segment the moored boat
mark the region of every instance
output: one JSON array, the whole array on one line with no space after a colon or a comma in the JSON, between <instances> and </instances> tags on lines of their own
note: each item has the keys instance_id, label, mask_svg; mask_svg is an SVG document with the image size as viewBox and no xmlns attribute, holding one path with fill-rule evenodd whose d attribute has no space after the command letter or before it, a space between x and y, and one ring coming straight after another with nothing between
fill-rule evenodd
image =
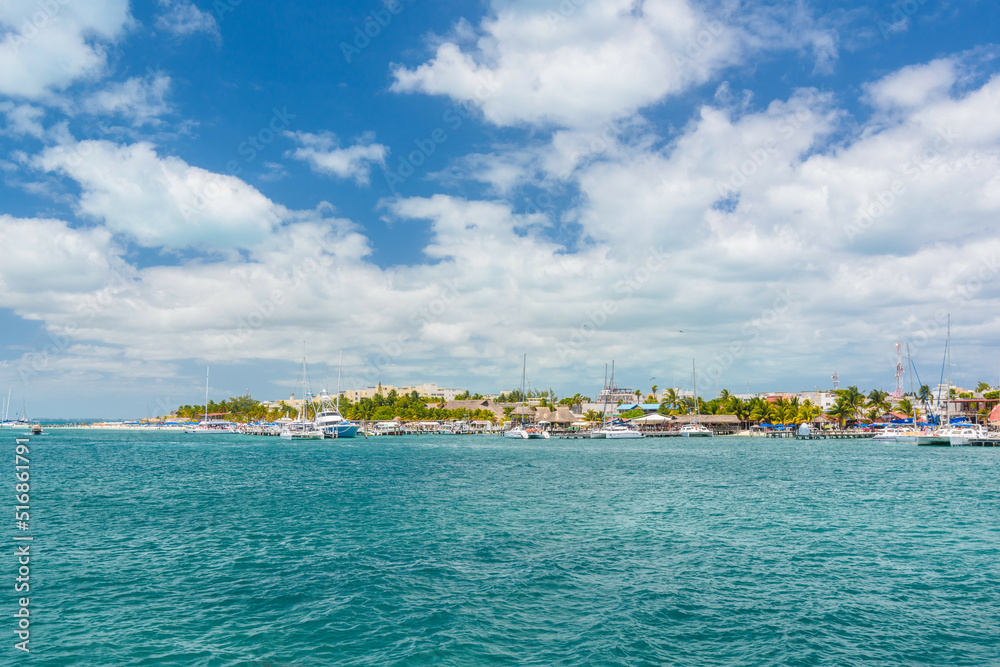
<instances>
[{"instance_id":1,"label":"moored boat","mask_svg":"<svg viewBox=\"0 0 1000 667\"><path fill-rule=\"evenodd\" d=\"M681 437L712 437L713 433L709 428L703 425L698 421L700 416L699 409L695 361L693 358L692 363L693 393L694 409L694 421L683 426L680 430Z\"/></svg>"},{"instance_id":2,"label":"moored boat","mask_svg":"<svg viewBox=\"0 0 1000 667\"><path fill-rule=\"evenodd\" d=\"M692 423L682 426L679 432L682 437L713 437L713 432L708 427L696 422L697 423Z\"/></svg>"},{"instance_id":3,"label":"moored boat","mask_svg":"<svg viewBox=\"0 0 1000 667\"><path fill-rule=\"evenodd\" d=\"M227 421L218 421L204 420L195 425L185 428L184 432L188 434L212 434L235 433L235 425Z\"/></svg>"},{"instance_id":4,"label":"moored boat","mask_svg":"<svg viewBox=\"0 0 1000 667\"><path fill-rule=\"evenodd\" d=\"M335 400L324 391L318 397L319 412L315 415L314 426L322 432L326 438L352 438L356 436L358 429L358 425L344 418L337 407Z\"/></svg>"},{"instance_id":5,"label":"moored boat","mask_svg":"<svg viewBox=\"0 0 1000 667\"><path fill-rule=\"evenodd\" d=\"M908 443L913 443L917 442L917 437L922 434L918 431L896 427L889 427L873 435L872 439L876 441L901 442Z\"/></svg>"},{"instance_id":6,"label":"moored boat","mask_svg":"<svg viewBox=\"0 0 1000 667\"><path fill-rule=\"evenodd\" d=\"M213 421L209 419L208 407L209 403L208 397L209 393L209 374L210 368L206 367L205 407L204 412L204 419L196 425L184 428L184 432L188 434L212 434L235 433L234 425L230 422L219 420Z\"/></svg>"},{"instance_id":7,"label":"moored boat","mask_svg":"<svg viewBox=\"0 0 1000 667\"><path fill-rule=\"evenodd\" d=\"M517 439L548 439L550 434L538 426L529 424L524 421L515 424L512 419L511 428L503 432L503 437ZM524 355L522 374L522 384L521 389L522 397L526 397L525 393L526 373L526 355ZM527 406L526 400L523 407Z\"/></svg>"},{"instance_id":8,"label":"moored boat","mask_svg":"<svg viewBox=\"0 0 1000 667\"><path fill-rule=\"evenodd\" d=\"M550 434L539 427L531 425L520 424L508 430L503 433L505 438L526 439L550 439Z\"/></svg>"},{"instance_id":9,"label":"moored boat","mask_svg":"<svg viewBox=\"0 0 1000 667\"><path fill-rule=\"evenodd\" d=\"M325 434L313 422L307 420L310 402L307 375L306 360L303 356L302 363L303 404L297 420L287 422L278 435L282 438L290 440L325 439Z\"/></svg>"},{"instance_id":10,"label":"moored boat","mask_svg":"<svg viewBox=\"0 0 1000 667\"><path fill-rule=\"evenodd\" d=\"M626 439L643 438L644 434L631 426L623 423L613 424L608 425L601 429L606 439Z\"/></svg>"},{"instance_id":11,"label":"moored boat","mask_svg":"<svg viewBox=\"0 0 1000 667\"><path fill-rule=\"evenodd\" d=\"M350 421L343 417L339 410L341 375L342 377L343 355L341 350L340 365L338 369L338 377L336 398L330 397L325 388L318 398L319 411L315 417L314 424L323 433L326 438L354 438L358 431L358 424Z\"/></svg>"}]
</instances>

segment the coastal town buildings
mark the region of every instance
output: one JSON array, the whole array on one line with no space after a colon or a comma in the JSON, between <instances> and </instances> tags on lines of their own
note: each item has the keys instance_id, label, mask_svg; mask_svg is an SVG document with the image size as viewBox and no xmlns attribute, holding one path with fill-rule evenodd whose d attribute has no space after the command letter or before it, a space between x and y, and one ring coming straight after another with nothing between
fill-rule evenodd
<instances>
[{"instance_id":1,"label":"coastal town buildings","mask_svg":"<svg viewBox=\"0 0 1000 667\"><path fill-rule=\"evenodd\" d=\"M450 388L440 387L435 383L425 383L420 385L404 386L396 387L392 385L381 385L368 387L364 389L342 391L343 395L353 402L366 398L373 398L377 393L385 396L394 390L398 395L409 394L415 390L420 397L436 398L445 401L450 401L467 391L461 388Z\"/></svg>"}]
</instances>

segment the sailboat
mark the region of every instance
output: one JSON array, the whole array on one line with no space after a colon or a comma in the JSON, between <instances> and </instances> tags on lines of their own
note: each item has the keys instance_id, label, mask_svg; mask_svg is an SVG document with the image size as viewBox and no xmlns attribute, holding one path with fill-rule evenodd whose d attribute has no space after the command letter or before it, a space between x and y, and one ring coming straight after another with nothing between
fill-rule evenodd
<instances>
[{"instance_id":1,"label":"sailboat","mask_svg":"<svg viewBox=\"0 0 1000 667\"><path fill-rule=\"evenodd\" d=\"M210 367L206 366L205 410L204 419L195 426L185 428L185 433L192 434L208 434L233 433L232 425L228 422L224 421L210 421L208 417L208 408L209 402L208 398L209 388L209 377Z\"/></svg>"},{"instance_id":2,"label":"sailboat","mask_svg":"<svg viewBox=\"0 0 1000 667\"><path fill-rule=\"evenodd\" d=\"M681 427L680 434L683 437L713 437L713 432L708 428L699 422L699 410L697 385L695 361L692 359L693 388L694 398L695 414L694 421Z\"/></svg>"},{"instance_id":3,"label":"sailboat","mask_svg":"<svg viewBox=\"0 0 1000 667\"><path fill-rule=\"evenodd\" d=\"M605 371L605 375L603 388L604 400L602 403L601 422L601 426L590 430L589 437L597 439L606 438L606 433L604 429L607 423L607 418L608 400L610 393L610 388L608 384L608 368L606 363Z\"/></svg>"},{"instance_id":4,"label":"sailboat","mask_svg":"<svg viewBox=\"0 0 1000 667\"><path fill-rule=\"evenodd\" d=\"M8 415L9 411L10 399L11 390L9 389L8 395L3 405L2 414L2 419L0 419L0 427L6 427L10 428L14 425L8 421Z\"/></svg>"},{"instance_id":5,"label":"sailboat","mask_svg":"<svg viewBox=\"0 0 1000 667\"><path fill-rule=\"evenodd\" d=\"M521 421L516 424L512 421L511 428L503 433L504 438L527 439L548 439L551 435L539 427L526 424L525 425L523 415ZM527 402L525 392L526 370L526 353L523 361L521 393L524 400L523 407L527 408Z\"/></svg>"},{"instance_id":6,"label":"sailboat","mask_svg":"<svg viewBox=\"0 0 1000 667\"><path fill-rule=\"evenodd\" d=\"M314 423L317 428L324 433L326 438L354 438L357 432L358 425L344 418L340 412L338 407L342 369L342 352L341 350L340 368L338 372L338 379L336 399L330 397L325 387L318 397L319 411L316 415Z\"/></svg>"},{"instance_id":7,"label":"sailboat","mask_svg":"<svg viewBox=\"0 0 1000 667\"><path fill-rule=\"evenodd\" d=\"M645 438L644 434L627 424L618 420L609 420L607 417L607 412L609 397L613 394L614 380L614 362L612 362L612 367L610 385L607 382L607 375L604 393L605 399L602 409L602 424L601 428L591 432L590 438L623 439Z\"/></svg>"},{"instance_id":8,"label":"sailboat","mask_svg":"<svg viewBox=\"0 0 1000 667\"><path fill-rule=\"evenodd\" d=\"M312 439L324 439L325 435L313 422L307 420L307 416L309 405L309 394L307 386L307 377L306 360L303 356L302 366L303 404L298 420L292 421L286 424L279 434L281 438L293 440Z\"/></svg>"},{"instance_id":9,"label":"sailboat","mask_svg":"<svg viewBox=\"0 0 1000 667\"><path fill-rule=\"evenodd\" d=\"M3 421L0 422L0 426L10 428L31 428L32 426L26 417L26 411L24 405L24 401L22 398L22 408L20 414L13 420L9 420L9 411L11 403L10 400L11 390L9 389L7 400L4 409Z\"/></svg>"},{"instance_id":10,"label":"sailboat","mask_svg":"<svg viewBox=\"0 0 1000 667\"><path fill-rule=\"evenodd\" d=\"M926 446L968 446L973 439L987 437L987 431L983 426L965 423L961 424L952 424L950 414L951 397L950 368L950 314L948 317L945 362L947 373L945 383L945 421L931 434L915 436L917 445ZM940 392L938 400L940 403Z\"/></svg>"}]
</instances>

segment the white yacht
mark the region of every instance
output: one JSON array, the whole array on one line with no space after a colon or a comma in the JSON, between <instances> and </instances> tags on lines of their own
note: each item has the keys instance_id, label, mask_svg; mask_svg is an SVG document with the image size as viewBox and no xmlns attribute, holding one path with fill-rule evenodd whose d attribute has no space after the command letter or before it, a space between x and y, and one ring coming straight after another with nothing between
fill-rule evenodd
<instances>
[{"instance_id":1,"label":"white yacht","mask_svg":"<svg viewBox=\"0 0 1000 667\"><path fill-rule=\"evenodd\" d=\"M550 434L537 426L521 422L516 424L512 421L511 428L503 432L504 438L525 439L549 439ZM526 367L526 353L523 360L522 376L522 388L521 386L522 397L525 397Z\"/></svg>"},{"instance_id":2,"label":"white yacht","mask_svg":"<svg viewBox=\"0 0 1000 667\"><path fill-rule=\"evenodd\" d=\"M324 439L325 435L322 431L316 428L312 422L298 421L293 421L286 425L278 435L282 438L291 440L310 439Z\"/></svg>"},{"instance_id":3,"label":"white yacht","mask_svg":"<svg viewBox=\"0 0 1000 667\"><path fill-rule=\"evenodd\" d=\"M211 434L234 433L235 429L231 423L226 421L210 421L208 415L209 373L210 368L206 366L205 412L204 419L196 425L184 428L184 432L188 434Z\"/></svg>"},{"instance_id":4,"label":"white yacht","mask_svg":"<svg viewBox=\"0 0 1000 667\"><path fill-rule=\"evenodd\" d=\"M235 433L236 431L232 423L225 421L213 421L205 420L198 423L197 425L184 428L184 432L188 434L210 434Z\"/></svg>"},{"instance_id":5,"label":"white yacht","mask_svg":"<svg viewBox=\"0 0 1000 667\"><path fill-rule=\"evenodd\" d=\"M951 415L950 411L951 399L947 392L944 398L945 407L944 424L940 426L931 434L918 436L916 440L918 445L929 446L968 446L974 438L987 437L988 431L984 426L968 423L955 424L951 423ZM950 316L949 314L945 352L945 364L947 368L947 373L945 387L950 390L951 386L950 377ZM939 393L938 402L941 403L941 397Z\"/></svg>"},{"instance_id":6,"label":"white yacht","mask_svg":"<svg viewBox=\"0 0 1000 667\"><path fill-rule=\"evenodd\" d=\"M682 426L680 430L680 435L683 437L712 437L713 433L710 429L702 424L696 422Z\"/></svg>"},{"instance_id":7,"label":"white yacht","mask_svg":"<svg viewBox=\"0 0 1000 667\"><path fill-rule=\"evenodd\" d=\"M314 422L315 427L324 433L326 438L353 438L357 435L358 425L344 418L337 407L336 401L324 390L318 397L320 411L316 414Z\"/></svg>"},{"instance_id":8,"label":"white yacht","mask_svg":"<svg viewBox=\"0 0 1000 667\"><path fill-rule=\"evenodd\" d=\"M953 424L942 426L930 434L917 436L916 441L918 445L929 446L968 446L973 439L987 437L988 433L987 429L981 425L967 424Z\"/></svg>"},{"instance_id":9,"label":"white yacht","mask_svg":"<svg viewBox=\"0 0 1000 667\"><path fill-rule=\"evenodd\" d=\"M626 424L609 424L600 430L606 439L626 439L641 438L645 437L643 433Z\"/></svg>"},{"instance_id":10,"label":"white yacht","mask_svg":"<svg viewBox=\"0 0 1000 667\"><path fill-rule=\"evenodd\" d=\"M917 437L921 434L917 431L896 427L889 427L882 430L871 438L876 441L883 441L913 443L917 442Z\"/></svg>"},{"instance_id":11,"label":"white yacht","mask_svg":"<svg viewBox=\"0 0 1000 667\"><path fill-rule=\"evenodd\" d=\"M326 438L354 438L358 431L358 425L344 418L340 412L338 405L340 398L340 388L343 360L343 354L341 350L340 366L338 372L337 391L336 398L330 397L325 388L318 397L319 410L314 421L315 426L324 433Z\"/></svg>"},{"instance_id":12,"label":"white yacht","mask_svg":"<svg viewBox=\"0 0 1000 667\"><path fill-rule=\"evenodd\" d=\"M699 409L695 361L693 358L692 362L693 394L694 406L695 410L693 422L685 425L679 430L682 437L712 437L713 433L710 429L699 422Z\"/></svg>"},{"instance_id":13,"label":"white yacht","mask_svg":"<svg viewBox=\"0 0 1000 667\"><path fill-rule=\"evenodd\" d=\"M325 439L325 434L311 421L307 421L309 405L309 392L308 388L306 362L305 357L303 357L302 365L303 405L297 420L291 421L285 424L279 434L281 438L292 440L317 439Z\"/></svg>"},{"instance_id":14,"label":"white yacht","mask_svg":"<svg viewBox=\"0 0 1000 667\"><path fill-rule=\"evenodd\" d=\"M549 439L551 434L536 426L523 424L519 424L502 433L505 438L526 439Z\"/></svg>"},{"instance_id":15,"label":"white yacht","mask_svg":"<svg viewBox=\"0 0 1000 667\"><path fill-rule=\"evenodd\" d=\"M602 394L606 397L602 409L602 422L600 427L592 430L589 434L589 438L620 439L645 438L644 434L630 425L620 421L607 419L608 407L608 398L611 394L614 383L614 360L611 369L611 379L609 385L606 364L604 387Z\"/></svg>"}]
</instances>

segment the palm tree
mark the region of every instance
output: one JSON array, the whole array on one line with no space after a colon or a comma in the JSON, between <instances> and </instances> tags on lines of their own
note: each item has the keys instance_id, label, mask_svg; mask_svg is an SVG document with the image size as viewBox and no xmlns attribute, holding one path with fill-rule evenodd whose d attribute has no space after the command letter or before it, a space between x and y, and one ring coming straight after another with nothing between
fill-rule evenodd
<instances>
[{"instance_id":1,"label":"palm tree","mask_svg":"<svg viewBox=\"0 0 1000 667\"><path fill-rule=\"evenodd\" d=\"M812 421L822 413L821 408L811 403L810 399L805 399L799 407L796 421L800 423L806 423Z\"/></svg>"},{"instance_id":2,"label":"palm tree","mask_svg":"<svg viewBox=\"0 0 1000 667\"><path fill-rule=\"evenodd\" d=\"M915 424L917 419L919 411L911 400L907 398L902 398L897 405L897 409L912 418Z\"/></svg>"},{"instance_id":3,"label":"palm tree","mask_svg":"<svg viewBox=\"0 0 1000 667\"><path fill-rule=\"evenodd\" d=\"M770 411L770 404L764 399L760 397L755 397L750 400L748 407L749 409L749 419L753 421L762 422L768 418Z\"/></svg>"},{"instance_id":4,"label":"palm tree","mask_svg":"<svg viewBox=\"0 0 1000 667\"><path fill-rule=\"evenodd\" d=\"M891 404L889 400L889 393L885 391L877 389L872 389L868 396L869 405L874 411L878 412L878 417L890 411L891 407Z\"/></svg>"},{"instance_id":5,"label":"palm tree","mask_svg":"<svg viewBox=\"0 0 1000 667\"><path fill-rule=\"evenodd\" d=\"M658 385L654 384L651 387L651 393L655 396L656 396Z\"/></svg>"},{"instance_id":6,"label":"palm tree","mask_svg":"<svg viewBox=\"0 0 1000 667\"><path fill-rule=\"evenodd\" d=\"M675 388L668 388L666 391L663 402L671 409L677 409L680 405L679 397Z\"/></svg>"},{"instance_id":7,"label":"palm tree","mask_svg":"<svg viewBox=\"0 0 1000 667\"><path fill-rule=\"evenodd\" d=\"M828 416L837 420L841 429L843 429L847 421L855 418L856 412L841 398L839 398L834 405L827 413Z\"/></svg>"},{"instance_id":8,"label":"palm tree","mask_svg":"<svg viewBox=\"0 0 1000 667\"><path fill-rule=\"evenodd\" d=\"M850 411L850 419L857 419L864 407L866 402L866 398L858 389L857 385L851 385L846 389L838 390L838 402L843 401L845 407Z\"/></svg>"},{"instance_id":9,"label":"palm tree","mask_svg":"<svg viewBox=\"0 0 1000 667\"><path fill-rule=\"evenodd\" d=\"M772 423L786 424L793 420L798 408L793 409L789 400L783 397L778 398L776 402L772 404L770 412L772 416Z\"/></svg>"},{"instance_id":10,"label":"palm tree","mask_svg":"<svg viewBox=\"0 0 1000 667\"><path fill-rule=\"evenodd\" d=\"M597 411L592 409L586 412L583 416L584 420L590 422L597 422L602 420L601 414Z\"/></svg>"},{"instance_id":11,"label":"palm tree","mask_svg":"<svg viewBox=\"0 0 1000 667\"><path fill-rule=\"evenodd\" d=\"M916 396L916 397L924 408L926 412L930 404L933 400L933 394L929 385L923 384L920 388Z\"/></svg>"},{"instance_id":12,"label":"palm tree","mask_svg":"<svg viewBox=\"0 0 1000 667\"><path fill-rule=\"evenodd\" d=\"M728 412L740 418L741 426L750 418L750 402L736 397L730 397L727 407Z\"/></svg>"}]
</instances>

